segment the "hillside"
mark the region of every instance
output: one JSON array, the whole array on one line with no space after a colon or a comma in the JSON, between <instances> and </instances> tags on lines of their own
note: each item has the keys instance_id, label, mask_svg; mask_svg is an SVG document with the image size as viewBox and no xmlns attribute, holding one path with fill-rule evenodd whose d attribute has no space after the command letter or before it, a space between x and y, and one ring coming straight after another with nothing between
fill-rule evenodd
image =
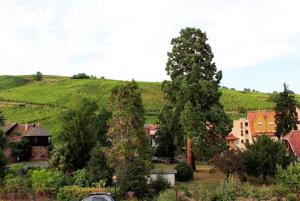
<instances>
[{"instance_id":1,"label":"hillside","mask_svg":"<svg viewBox=\"0 0 300 201\"><path fill-rule=\"evenodd\" d=\"M71 106L73 100L78 96L82 96L94 99L101 105L105 107L110 96L111 89L115 86L123 82L123 81L100 79L73 80L66 77L46 76L42 82L35 82L30 79L30 76L0 76L0 107L3 110L8 121L27 122L39 122L52 131L57 131L57 115L63 110ZM221 101L225 109L228 113L236 113L239 107L243 107L247 110L266 109L270 109L274 106L272 102L267 101L268 93L246 92L248 93L225 89L220 89L223 93ZM161 83L155 82L137 82L142 91L142 100L147 114L146 118L147 122L155 122L155 115L158 113L164 102L161 90Z\"/></svg>"}]
</instances>

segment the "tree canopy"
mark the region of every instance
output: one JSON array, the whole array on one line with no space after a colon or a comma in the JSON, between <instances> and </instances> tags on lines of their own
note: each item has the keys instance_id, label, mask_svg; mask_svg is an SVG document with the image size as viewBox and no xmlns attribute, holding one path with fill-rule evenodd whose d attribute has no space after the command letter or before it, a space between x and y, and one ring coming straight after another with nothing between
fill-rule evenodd
<instances>
[{"instance_id":1,"label":"tree canopy","mask_svg":"<svg viewBox=\"0 0 300 201\"><path fill-rule=\"evenodd\" d=\"M159 133L173 135L174 142L170 141L176 145L178 151L180 152L184 144L184 136L192 136L195 155L197 159L204 157L212 157L209 155L203 154L203 150L208 150L210 146L221 147L225 144L225 137L231 130L232 124L225 112L220 102L221 93L219 90L222 75L221 71L217 71L216 65L213 61L213 54L211 48L207 42L207 35L199 29L195 28L186 28L181 30L179 36L171 40L172 49L168 54L168 60L166 66L166 70L172 81L164 81L162 86L167 104L165 107L173 109L163 109L162 113L169 112L174 114L168 116L174 118L168 122L161 118L167 115L160 115L159 118L160 129ZM170 128L170 122L176 122L176 125L171 130L165 128ZM192 115L195 119L191 118Z\"/></svg>"},{"instance_id":2,"label":"tree canopy","mask_svg":"<svg viewBox=\"0 0 300 201\"><path fill-rule=\"evenodd\" d=\"M280 138L288 133L292 130L297 130L297 124L298 118L296 110L297 102L294 93L288 89L288 87L285 83L283 92L280 92L278 97L276 100L275 112L276 112L275 118L276 126L276 134L278 138Z\"/></svg>"},{"instance_id":3,"label":"tree canopy","mask_svg":"<svg viewBox=\"0 0 300 201\"><path fill-rule=\"evenodd\" d=\"M286 149L284 145L281 141L275 141L265 135L261 135L251 144L246 142L246 150L243 154L243 156L248 174L256 176L262 175L265 183L267 182L267 176L274 176L276 171L276 166L279 165L284 167L289 164L290 160L286 153Z\"/></svg>"}]
</instances>

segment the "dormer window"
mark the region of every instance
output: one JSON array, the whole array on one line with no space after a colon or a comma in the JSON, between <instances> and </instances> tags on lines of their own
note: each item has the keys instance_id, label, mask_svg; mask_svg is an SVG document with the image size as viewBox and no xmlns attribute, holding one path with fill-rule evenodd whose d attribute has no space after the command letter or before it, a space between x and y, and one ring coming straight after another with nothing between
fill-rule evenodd
<instances>
[{"instance_id":1,"label":"dormer window","mask_svg":"<svg viewBox=\"0 0 300 201\"><path fill-rule=\"evenodd\" d=\"M262 122L258 122L258 125L262 125L264 123Z\"/></svg>"}]
</instances>

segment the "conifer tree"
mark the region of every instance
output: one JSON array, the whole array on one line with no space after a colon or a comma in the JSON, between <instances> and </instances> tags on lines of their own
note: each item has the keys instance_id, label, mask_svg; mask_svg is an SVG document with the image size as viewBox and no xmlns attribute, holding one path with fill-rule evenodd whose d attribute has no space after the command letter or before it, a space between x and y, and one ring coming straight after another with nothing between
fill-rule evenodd
<instances>
[{"instance_id":1,"label":"conifer tree","mask_svg":"<svg viewBox=\"0 0 300 201\"><path fill-rule=\"evenodd\" d=\"M108 123L109 127L108 135L112 141L112 146L110 152L110 159L111 163L115 169L119 181L123 181L119 183L120 191L123 193L130 191L137 193L142 193L139 184L144 184L151 167L151 153L150 146L148 143L147 137L144 130L144 111L141 98L141 91L134 80L123 85L119 85L113 89L109 104L112 113L112 117ZM139 164L138 167L145 170L138 175L135 171L131 171L135 164ZM135 175L129 175L130 172L134 172ZM130 181L129 181L125 178L130 178Z\"/></svg>"},{"instance_id":2,"label":"conifer tree","mask_svg":"<svg viewBox=\"0 0 300 201\"><path fill-rule=\"evenodd\" d=\"M288 87L285 83L283 92L279 93L278 99L276 101L275 111L276 113L275 117L276 127L276 135L279 139L280 138L288 133L292 130L297 130L297 122L298 118L296 110L296 106L297 104L294 93L288 89Z\"/></svg>"},{"instance_id":3,"label":"conifer tree","mask_svg":"<svg viewBox=\"0 0 300 201\"><path fill-rule=\"evenodd\" d=\"M180 151L183 145L183 141L184 135L191 136L193 144L195 155L197 159L210 158L219 148L224 147L225 141L225 137L230 131L232 126L230 120L226 114L223 107L220 102L221 93L219 90L222 75L221 71L217 71L216 65L213 61L213 54L211 48L207 42L206 34L199 29L195 28L186 28L181 30L180 36L171 40L172 50L168 54L168 61L166 65L166 70L172 81L163 81L163 89L167 103L172 106L173 120L176 124L171 132L174 137L176 143L177 151ZM163 123L159 118L160 128L164 128ZM194 119L188 116L194 116ZM213 151L210 147L214 147Z\"/></svg>"}]
</instances>

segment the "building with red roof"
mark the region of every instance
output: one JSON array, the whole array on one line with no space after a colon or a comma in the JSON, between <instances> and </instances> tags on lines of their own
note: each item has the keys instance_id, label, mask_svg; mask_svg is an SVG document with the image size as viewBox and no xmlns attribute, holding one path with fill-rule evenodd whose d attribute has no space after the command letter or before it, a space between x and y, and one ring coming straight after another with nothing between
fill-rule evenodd
<instances>
[{"instance_id":1,"label":"building with red roof","mask_svg":"<svg viewBox=\"0 0 300 201\"><path fill-rule=\"evenodd\" d=\"M290 154L296 157L299 162L300 160L300 131L298 130L293 130L282 138L285 143Z\"/></svg>"}]
</instances>

